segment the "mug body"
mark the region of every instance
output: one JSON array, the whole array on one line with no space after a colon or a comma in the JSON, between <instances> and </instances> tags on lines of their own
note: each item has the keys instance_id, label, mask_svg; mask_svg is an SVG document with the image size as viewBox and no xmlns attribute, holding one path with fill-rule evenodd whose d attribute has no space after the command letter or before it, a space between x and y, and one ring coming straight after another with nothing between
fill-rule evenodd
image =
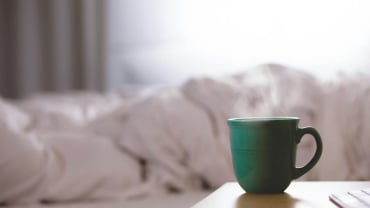
<instances>
[{"instance_id":1,"label":"mug body","mask_svg":"<svg viewBox=\"0 0 370 208\"><path fill-rule=\"evenodd\" d=\"M228 119L228 123L230 128L231 150L232 154L234 172L237 180L240 185L245 191L253 193L281 193L287 188L292 180L295 166L296 150L297 145L296 138L299 118L293 117L267 117L265 118L242 118Z\"/></svg>"}]
</instances>

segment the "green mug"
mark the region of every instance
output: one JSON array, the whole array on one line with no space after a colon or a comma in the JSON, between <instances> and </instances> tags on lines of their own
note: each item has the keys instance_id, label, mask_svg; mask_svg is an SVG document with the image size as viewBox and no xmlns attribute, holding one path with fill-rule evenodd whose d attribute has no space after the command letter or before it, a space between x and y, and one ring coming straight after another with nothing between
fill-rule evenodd
<instances>
[{"instance_id":1,"label":"green mug","mask_svg":"<svg viewBox=\"0 0 370 208\"><path fill-rule=\"evenodd\" d=\"M246 192L255 193L281 193L287 188L292 180L301 176L311 169L318 161L322 153L322 142L319 133L312 127L298 128L299 117L261 117L259 118L232 118L227 120L230 129L231 149L234 171L237 180L240 185ZM310 134L314 137L316 144L316 150L314 155L310 161L303 167L295 167L297 145L305 134Z\"/></svg>"}]
</instances>

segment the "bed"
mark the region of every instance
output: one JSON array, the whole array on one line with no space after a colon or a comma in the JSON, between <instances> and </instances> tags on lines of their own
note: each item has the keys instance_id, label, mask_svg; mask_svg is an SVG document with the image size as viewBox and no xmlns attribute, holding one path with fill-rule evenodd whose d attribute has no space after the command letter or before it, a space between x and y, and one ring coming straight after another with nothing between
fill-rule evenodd
<instances>
[{"instance_id":1,"label":"bed","mask_svg":"<svg viewBox=\"0 0 370 208\"><path fill-rule=\"evenodd\" d=\"M341 74L334 79L323 81L310 74L277 64L263 64L240 73L221 77L195 77L178 86L110 91L105 93L79 92L60 95L44 94L17 101L0 99L0 202L4 205L15 207L123 207L163 207L167 205L174 207L188 207L225 182L235 180L233 176L226 119L231 117L270 116L297 116L301 118L300 126L312 125L317 128L323 139L324 149L322 157L317 165L299 180L370 180L370 77L366 74ZM313 154L314 144L311 139L303 139L298 148L297 166L304 165Z\"/></svg>"}]
</instances>

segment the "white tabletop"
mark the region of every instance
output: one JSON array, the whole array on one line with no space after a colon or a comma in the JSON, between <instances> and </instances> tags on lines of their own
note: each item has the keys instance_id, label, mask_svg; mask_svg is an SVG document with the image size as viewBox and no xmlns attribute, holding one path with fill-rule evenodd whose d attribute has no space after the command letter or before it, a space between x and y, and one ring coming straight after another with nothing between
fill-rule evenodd
<instances>
[{"instance_id":1,"label":"white tabletop","mask_svg":"<svg viewBox=\"0 0 370 208\"><path fill-rule=\"evenodd\" d=\"M324 208L333 207L337 207L329 199L329 195L333 193L338 193L351 191L370 187L370 181L359 182L358 180L353 182L292 182L284 194L255 194L247 193L235 182L226 183L201 201L193 206L193 208L223 208L221 207L234 208L251 207L255 208L266 207L273 207L277 208L282 207L287 208L301 208L326 207Z\"/></svg>"}]
</instances>

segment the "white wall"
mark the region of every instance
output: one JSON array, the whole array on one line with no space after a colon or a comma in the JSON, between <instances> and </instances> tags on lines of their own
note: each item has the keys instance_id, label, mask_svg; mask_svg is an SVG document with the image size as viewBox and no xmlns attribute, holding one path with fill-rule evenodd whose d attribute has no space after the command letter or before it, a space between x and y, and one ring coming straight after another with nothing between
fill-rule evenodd
<instances>
[{"instance_id":1,"label":"white wall","mask_svg":"<svg viewBox=\"0 0 370 208\"><path fill-rule=\"evenodd\" d=\"M110 0L108 7L108 50L109 54L108 67L110 71L109 82L112 88L125 84L178 83L190 76L202 74L218 75L235 72L263 62L276 62L307 70L327 78L339 70L370 72L370 11L370 1L362 0L317 0L305 1L283 0L278 1L270 0L249 1L243 0Z\"/></svg>"}]
</instances>

